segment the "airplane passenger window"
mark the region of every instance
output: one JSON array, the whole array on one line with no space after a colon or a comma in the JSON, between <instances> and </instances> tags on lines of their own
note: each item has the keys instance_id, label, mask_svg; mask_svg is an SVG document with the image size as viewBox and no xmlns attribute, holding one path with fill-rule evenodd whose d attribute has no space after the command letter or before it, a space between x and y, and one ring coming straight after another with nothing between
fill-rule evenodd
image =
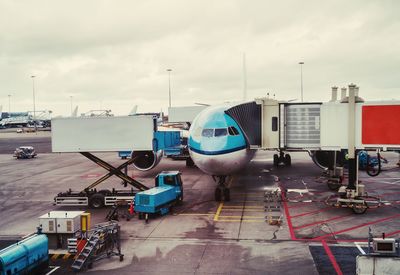
<instances>
[{"instance_id":1,"label":"airplane passenger window","mask_svg":"<svg viewBox=\"0 0 400 275\"><path fill-rule=\"evenodd\" d=\"M203 129L202 134L203 137L213 137L214 133L214 129Z\"/></svg>"},{"instance_id":2,"label":"airplane passenger window","mask_svg":"<svg viewBox=\"0 0 400 275\"><path fill-rule=\"evenodd\" d=\"M225 128L219 128L215 129L215 137L225 136L229 133L227 133L227 129Z\"/></svg>"},{"instance_id":3,"label":"airplane passenger window","mask_svg":"<svg viewBox=\"0 0 400 275\"><path fill-rule=\"evenodd\" d=\"M239 131L235 128L237 127L232 126L228 128L229 134L230 135L239 135Z\"/></svg>"}]
</instances>

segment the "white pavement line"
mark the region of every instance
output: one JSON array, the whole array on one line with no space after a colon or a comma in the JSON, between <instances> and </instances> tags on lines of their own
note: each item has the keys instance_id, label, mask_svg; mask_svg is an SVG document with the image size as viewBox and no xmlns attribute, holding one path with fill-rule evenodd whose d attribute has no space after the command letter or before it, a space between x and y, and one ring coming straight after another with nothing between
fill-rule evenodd
<instances>
[{"instance_id":1,"label":"white pavement line","mask_svg":"<svg viewBox=\"0 0 400 275\"><path fill-rule=\"evenodd\" d=\"M360 252L364 255L367 254L365 252L361 247L359 243L356 242L354 243Z\"/></svg>"},{"instance_id":2,"label":"white pavement line","mask_svg":"<svg viewBox=\"0 0 400 275\"><path fill-rule=\"evenodd\" d=\"M56 270L60 268L60 266L50 266L50 268L54 268L52 270L45 274L45 275L49 275L56 271Z\"/></svg>"}]
</instances>

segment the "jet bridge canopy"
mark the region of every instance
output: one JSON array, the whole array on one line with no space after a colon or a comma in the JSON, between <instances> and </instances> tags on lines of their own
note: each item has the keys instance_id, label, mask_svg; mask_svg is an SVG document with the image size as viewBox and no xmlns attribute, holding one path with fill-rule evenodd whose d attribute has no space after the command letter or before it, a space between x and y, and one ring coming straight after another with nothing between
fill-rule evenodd
<instances>
[{"instance_id":1,"label":"jet bridge canopy","mask_svg":"<svg viewBox=\"0 0 400 275\"><path fill-rule=\"evenodd\" d=\"M230 108L225 111L225 113L232 117L238 124L243 132L250 146L254 146L258 147L261 146L261 141L262 137L261 132L261 115L262 117L261 105L253 101L253 102L244 103Z\"/></svg>"},{"instance_id":2,"label":"jet bridge canopy","mask_svg":"<svg viewBox=\"0 0 400 275\"><path fill-rule=\"evenodd\" d=\"M140 151L153 150L153 143L154 133L157 129L155 117L151 116L122 116L118 117L89 117L67 118L56 118L52 119L52 152L101 152L130 151L135 150Z\"/></svg>"}]
</instances>

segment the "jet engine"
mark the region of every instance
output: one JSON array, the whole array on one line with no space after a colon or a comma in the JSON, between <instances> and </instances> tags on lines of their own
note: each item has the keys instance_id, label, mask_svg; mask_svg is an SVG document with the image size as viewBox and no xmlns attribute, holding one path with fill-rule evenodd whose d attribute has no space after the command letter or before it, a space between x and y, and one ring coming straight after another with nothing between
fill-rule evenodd
<instances>
[{"instance_id":1,"label":"jet engine","mask_svg":"<svg viewBox=\"0 0 400 275\"><path fill-rule=\"evenodd\" d=\"M161 150L160 150L156 152L150 151L133 151L131 157L135 159L132 165L137 169L141 171L147 171L155 167L160 161L161 160L163 151Z\"/></svg>"}]
</instances>

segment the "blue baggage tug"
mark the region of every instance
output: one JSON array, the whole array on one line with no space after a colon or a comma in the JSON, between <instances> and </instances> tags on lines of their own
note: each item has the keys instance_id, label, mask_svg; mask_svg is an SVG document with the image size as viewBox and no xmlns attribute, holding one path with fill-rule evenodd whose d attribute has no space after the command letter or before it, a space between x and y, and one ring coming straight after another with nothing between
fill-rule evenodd
<instances>
[{"instance_id":1,"label":"blue baggage tug","mask_svg":"<svg viewBox=\"0 0 400 275\"><path fill-rule=\"evenodd\" d=\"M172 206L183 201L183 190L181 176L180 172L176 171L163 171L155 179L156 183L156 187L150 189L145 191L140 192L135 195L135 212L139 213L139 219L145 218L147 223L150 214L159 214L163 215L167 214Z\"/></svg>"},{"instance_id":2,"label":"blue baggage tug","mask_svg":"<svg viewBox=\"0 0 400 275\"><path fill-rule=\"evenodd\" d=\"M1 250L0 251L0 275L23 274L33 274L45 270L48 266L48 240L46 234L35 234L19 242L11 245Z\"/></svg>"}]
</instances>

